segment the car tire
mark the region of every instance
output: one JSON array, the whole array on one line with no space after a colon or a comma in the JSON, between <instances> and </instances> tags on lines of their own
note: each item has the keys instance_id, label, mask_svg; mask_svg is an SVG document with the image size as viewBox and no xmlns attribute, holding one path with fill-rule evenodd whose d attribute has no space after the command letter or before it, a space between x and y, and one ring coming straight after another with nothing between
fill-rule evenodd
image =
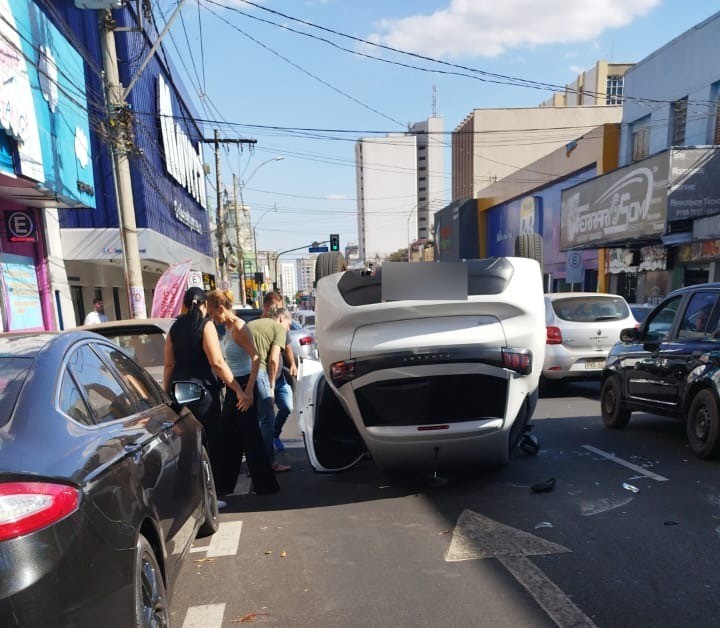
<instances>
[{"instance_id":1,"label":"car tire","mask_svg":"<svg viewBox=\"0 0 720 628\"><path fill-rule=\"evenodd\" d=\"M324 253L319 255L316 261L315 274L316 281L331 274L347 270L347 266L346 261L342 253L335 251Z\"/></svg>"},{"instance_id":2,"label":"car tire","mask_svg":"<svg viewBox=\"0 0 720 628\"><path fill-rule=\"evenodd\" d=\"M686 421L686 431L690 449L699 459L716 458L720 452L720 413L714 396L710 390L705 389L699 391L693 398L690 405Z\"/></svg>"},{"instance_id":3,"label":"car tire","mask_svg":"<svg viewBox=\"0 0 720 628\"><path fill-rule=\"evenodd\" d=\"M202 447L201 454L201 462L203 481L203 513L204 519L197 533L198 538L201 538L213 535L219 529L219 515L216 489L208 453L204 446Z\"/></svg>"},{"instance_id":4,"label":"car tire","mask_svg":"<svg viewBox=\"0 0 720 628\"><path fill-rule=\"evenodd\" d=\"M535 233L524 234L518 235L515 242L515 255L519 257L529 258L538 261L541 266L543 266L543 238L541 234Z\"/></svg>"},{"instance_id":5,"label":"car tire","mask_svg":"<svg viewBox=\"0 0 720 628\"><path fill-rule=\"evenodd\" d=\"M135 579L135 590L136 628L169 627L169 606L167 593L162 571L154 551L146 537L140 534L136 546Z\"/></svg>"},{"instance_id":6,"label":"car tire","mask_svg":"<svg viewBox=\"0 0 720 628\"><path fill-rule=\"evenodd\" d=\"M620 381L616 376L610 376L603 382L600 396L601 414L603 422L606 427L618 429L626 427L630 419L631 413L622 402L622 393Z\"/></svg>"}]
</instances>

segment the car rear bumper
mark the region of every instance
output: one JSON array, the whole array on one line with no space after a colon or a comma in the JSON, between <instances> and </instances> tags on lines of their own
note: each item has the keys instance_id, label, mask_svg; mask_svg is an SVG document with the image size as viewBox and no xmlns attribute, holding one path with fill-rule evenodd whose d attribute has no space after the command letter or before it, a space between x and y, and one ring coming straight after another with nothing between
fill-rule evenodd
<instances>
[{"instance_id":1,"label":"car rear bumper","mask_svg":"<svg viewBox=\"0 0 720 628\"><path fill-rule=\"evenodd\" d=\"M0 626L44 627L55 626L82 626L125 627L134 625L134 603L133 580L134 548L123 550L113 549L111 541L98 535L83 514L79 512L54 525L26 536L0 543Z\"/></svg>"},{"instance_id":2,"label":"car rear bumper","mask_svg":"<svg viewBox=\"0 0 720 628\"><path fill-rule=\"evenodd\" d=\"M597 350L592 349L584 350L571 350L559 345L548 345L546 349L542 372L543 377L548 380L575 379L599 379L605 365L609 351L609 349Z\"/></svg>"}]
</instances>

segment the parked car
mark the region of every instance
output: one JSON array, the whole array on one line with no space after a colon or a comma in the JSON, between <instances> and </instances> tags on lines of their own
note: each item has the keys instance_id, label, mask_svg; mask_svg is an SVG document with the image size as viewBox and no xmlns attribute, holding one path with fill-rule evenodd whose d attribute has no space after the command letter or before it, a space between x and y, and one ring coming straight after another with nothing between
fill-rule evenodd
<instances>
[{"instance_id":1,"label":"parked car","mask_svg":"<svg viewBox=\"0 0 720 628\"><path fill-rule=\"evenodd\" d=\"M190 411L173 403L151 376L124 351L98 334L75 331L0 336L0 599L0 625L35 627L58 626L167 626L172 585L196 533L211 535L218 527L216 494L201 427Z\"/></svg>"},{"instance_id":2,"label":"parked car","mask_svg":"<svg viewBox=\"0 0 720 628\"><path fill-rule=\"evenodd\" d=\"M294 314L294 319L303 327L313 330L315 329L316 321L316 315L315 311L311 310L297 310Z\"/></svg>"},{"instance_id":3,"label":"parked car","mask_svg":"<svg viewBox=\"0 0 720 628\"><path fill-rule=\"evenodd\" d=\"M297 364L301 358L312 358L316 357L317 349L314 329L303 328L296 320L293 320L288 334L288 339L291 345ZM235 309L233 312L246 322L260 317L262 313L262 309Z\"/></svg>"},{"instance_id":4,"label":"parked car","mask_svg":"<svg viewBox=\"0 0 720 628\"><path fill-rule=\"evenodd\" d=\"M149 319L133 319L114 321L79 327L78 329L91 331L106 337L117 345L123 347L139 363L162 385L163 381L164 355L164 347L165 339L175 319L171 318L151 318Z\"/></svg>"},{"instance_id":5,"label":"parked car","mask_svg":"<svg viewBox=\"0 0 720 628\"><path fill-rule=\"evenodd\" d=\"M369 453L380 468L437 468L463 464L494 465L506 463L534 412L545 347L541 268L536 261L521 257L439 263L387 263L375 274L360 270L348 270L321 278L317 284L316 310L320 360L302 361L295 399L296 413L311 464L318 471L336 471L349 468ZM456 285L458 293L437 298L437 293ZM399 271L402 296L393 294L390 287L398 284Z\"/></svg>"},{"instance_id":6,"label":"parked car","mask_svg":"<svg viewBox=\"0 0 720 628\"><path fill-rule=\"evenodd\" d=\"M547 293L544 298L547 336L545 356L542 372L542 381L544 385L562 380L599 379L605 364L608 353L615 343L619 341L621 329L637 324L623 296L602 293L582 292Z\"/></svg>"},{"instance_id":7,"label":"parked car","mask_svg":"<svg viewBox=\"0 0 720 628\"><path fill-rule=\"evenodd\" d=\"M641 323L654 308L655 306L647 303L643 304L631 303L633 304L629 304L632 313L638 324Z\"/></svg>"},{"instance_id":8,"label":"parked car","mask_svg":"<svg viewBox=\"0 0 720 628\"><path fill-rule=\"evenodd\" d=\"M608 428L625 428L633 411L642 411L671 416L685 421L689 447L700 458L714 457L720 453L720 397L719 390L720 345L718 320L720 316L720 283L689 286L673 292L652 311L638 329L631 327L622 331L621 340L611 351L603 371L600 402L602 419Z\"/></svg>"}]
</instances>

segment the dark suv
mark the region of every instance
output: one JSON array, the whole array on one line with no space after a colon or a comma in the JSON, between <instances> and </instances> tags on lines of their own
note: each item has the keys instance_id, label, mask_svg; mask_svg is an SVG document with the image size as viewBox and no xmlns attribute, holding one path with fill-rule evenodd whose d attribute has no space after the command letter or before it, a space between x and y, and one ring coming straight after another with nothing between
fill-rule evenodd
<instances>
[{"instance_id":1,"label":"dark suv","mask_svg":"<svg viewBox=\"0 0 720 628\"><path fill-rule=\"evenodd\" d=\"M619 342L611 350L602 374L601 395L601 414L605 425L612 428L622 428L627 425L632 411L641 411L672 416L686 422L689 445L694 454L701 458L717 457L720 451L720 282L686 287L673 292L655 307L639 327L622 330Z\"/></svg>"}]
</instances>

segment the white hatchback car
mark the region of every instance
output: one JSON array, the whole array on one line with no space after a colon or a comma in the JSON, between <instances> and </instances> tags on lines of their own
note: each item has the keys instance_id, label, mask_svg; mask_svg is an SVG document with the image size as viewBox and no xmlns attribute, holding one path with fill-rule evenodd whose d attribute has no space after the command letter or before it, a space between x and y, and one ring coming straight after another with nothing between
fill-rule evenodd
<instances>
[{"instance_id":1,"label":"white hatchback car","mask_svg":"<svg viewBox=\"0 0 720 628\"><path fill-rule=\"evenodd\" d=\"M612 294L585 292L566 292L545 294L545 310L547 334L545 356L541 380L543 384L571 379L599 379L610 350L619 339L621 329L637 326L637 322L632 313L628 304L622 296Z\"/></svg>"},{"instance_id":2,"label":"white hatchback car","mask_svg":"<svg viewBox=\"0 0 720 628\"><path fill-rule=\"evenodd\" d=\"M423 468L429 471L444 467L471 464L489 466L507 463L534 412L545 347L542 278L538 262L523 258L497 258L456 262L385 263L376 274L355 269L333 274L318 280L316 306L320 360L302 360L295 401L298 420L312 466L319 471L335 471L350 467L369 453L380 468Z\"/></svg>"}]
</instances>

